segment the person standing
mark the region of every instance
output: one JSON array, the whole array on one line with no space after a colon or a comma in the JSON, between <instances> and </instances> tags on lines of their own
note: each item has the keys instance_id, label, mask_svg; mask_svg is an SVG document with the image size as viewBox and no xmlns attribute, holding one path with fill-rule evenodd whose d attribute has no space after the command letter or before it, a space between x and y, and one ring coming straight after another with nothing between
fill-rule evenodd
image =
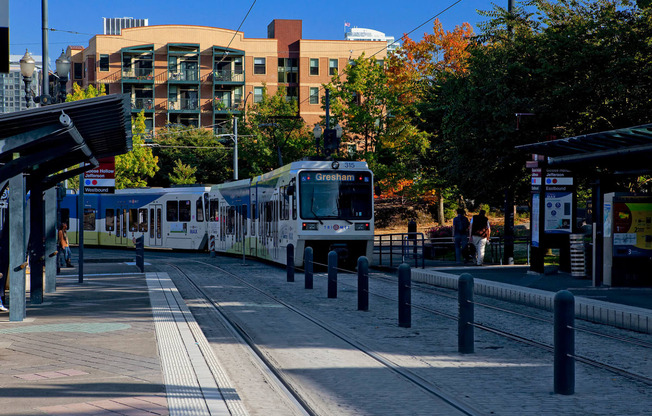
<instances>
[{"instance_id":1,"label":"person standing","mask_svg":"<svg viewBox=\"0 0 652 416\"><path fill-rule=\"evenodd\" d=\"M490 237L490 227L488 218L486 216L486 210L480 210L479 214L472 217L469 232L469 237L476 249L476 264L480 266L483 264L484 259L485 247Z\"/></svg>"},{"instance_id":2,"label":"person standing","mask_svg":"<svg viewBox=\"0 0 652 416\"><path fill-rule=\"evenodd\" d=\"M68 239L67 232L67 224L63 222L58 233L58 243L59 249L63 252L67 267L73 267L71 260L71 252Z\"/></svg>"},{"instance_id":3,"label":"person standing","mask_svg":"<svg viewBox=\"0 0 652 416\"><path fill-rule=\"evenodd\" d=\"M468 235L470 222L466 216L465 210L460 207L457 211L457 216L453 220L453 233L455 252L456 262L461 264L462 260L462 252L463 248L467 245L468 241Z\"/></svg>"}]
</instances>

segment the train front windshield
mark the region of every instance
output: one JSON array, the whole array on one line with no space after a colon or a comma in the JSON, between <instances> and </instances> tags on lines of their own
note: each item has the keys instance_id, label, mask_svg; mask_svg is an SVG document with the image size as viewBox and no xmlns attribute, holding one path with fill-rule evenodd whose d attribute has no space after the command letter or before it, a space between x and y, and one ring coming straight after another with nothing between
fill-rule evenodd
<instances>
[{"instance_id":1,"label":"train front windshield","mask_svg":"<svg viewBox=\"0 0 652 416\"><path fill-rule=\"evenodd\" d=\"M369 172L310 171L312 172L299 172L300 196L300 214L302 219L319 219L368 220L372 218L372 178Z\"/></svg>"}]
</instances>

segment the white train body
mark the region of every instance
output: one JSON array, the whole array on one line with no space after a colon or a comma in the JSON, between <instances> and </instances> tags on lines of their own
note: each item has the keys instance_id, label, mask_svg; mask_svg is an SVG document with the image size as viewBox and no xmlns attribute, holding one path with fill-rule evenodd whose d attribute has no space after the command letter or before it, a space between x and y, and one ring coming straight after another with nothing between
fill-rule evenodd
<instances>
[{"instance_id":1,"label":"white train body","mask_svg":"<svg viewBox=\"0 0 652 416\"><path fill-rule=\"evenodd\" d=\"M328 252L334 249L338 254L340 266L355 266L359 255L372 259L374 230L373 175L365 162L299 161L254 178L213 186L209 194L210 213L208 225L209 248L221 252L247 255L286 264L287 246L291 243L294 247L296 266L302 266L305 247L312 247L315 262L326 264Z\"/></svg>"}]
</instances>

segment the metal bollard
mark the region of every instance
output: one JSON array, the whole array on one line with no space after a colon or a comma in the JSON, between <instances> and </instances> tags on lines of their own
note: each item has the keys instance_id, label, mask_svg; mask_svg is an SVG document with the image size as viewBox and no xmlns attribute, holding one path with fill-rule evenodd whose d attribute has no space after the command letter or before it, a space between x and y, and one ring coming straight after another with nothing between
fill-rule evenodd
<instances>
[{"instance_id":1,"label":"metal bollard","mask_svg":"<svg viewBox=\"0 0 652 416\"><path fill-rule=\"evenodd\" d=\"M554 393L558 394L569 395L574 394L575 380L574 339L574 297L572 293L566 290L562 290L557 292L554 298Z\"/></svg>"},{"instance_id":2,"label":"metal bollard","mask_svg":"<svg viewBox=\"0 0 652 416\"><path fill-rule=\"evenodd\" d=\"M409 265L403 262L398 269L398 299L399 303L398 308L398 318L400 327L411 328L411 270Z\"/></svg>"},{"instance_id":3,"label":"metal bollard","mask_svg":"<svg viewBox=\"0 0 652 416\"><path fill-rule=\"evenodd\" d=\"M458 318L458 352L463 353L474 353L474 315L473 292L474 281L472 275L465 273L459 277L458 284L458 305L459 309Z\"/></svg>"},{"instance_id":4,"label":"metal bollard","mask_svg":"<svg viewBox=\"0 0 652 416\"><path fill-rule=\"evenodd\" d=\"M337 298L337 272L338 254L334 251L330 251L328 255L328 298Z\"/></svg>"},{"instance_id":5,"label":"metal bollard","mask_svg":"<svg viewBox=\"0 0 652 416\"><path fill-rule=\"evenodd\" d=\"M290 244L287 245L287 262L286 266L287 276L287 282L294 282L295 273L294 252L294 245L290 243Z\"/></svg>"},{"instance_id":6,"label":"metal bollard","mask_svg":"<svg viewBox=\"0 0 652 416\"><path fill-rule=\"evenodd\" d=\"M368 311L369 305L369 264L368 259L364 256L360 256L357 263L358 275L358 310L364 311Z\"/></svg>"},{"instance_id":7,"label":"metal bollard","mask_svg":"<svg viewBox=\"0 0 652 416\"><path fill-rule=\"evenodd\" d=\"M135 240L136 254L136 265L139 269L141 273L144 273L144 237L143 236L139 237Z\"/></svg>"},{"instance_id":8,"label":"metal bollard","mask_svg":"<svg viewBox=\"0 0 652 416\"><path fill-rule=\"evenodd\" d=\"M306 247L304 251L304 259L305 281L305 289L313 289L313 251L312 247Z\"/></svg>"}]
</instances>

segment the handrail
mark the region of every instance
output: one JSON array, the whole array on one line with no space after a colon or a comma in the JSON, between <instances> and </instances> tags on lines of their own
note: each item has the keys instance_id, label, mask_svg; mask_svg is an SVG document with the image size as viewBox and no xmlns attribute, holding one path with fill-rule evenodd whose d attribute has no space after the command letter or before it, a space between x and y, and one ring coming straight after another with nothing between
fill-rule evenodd
<instances>
[{"instance_id":1,"label":"handrail","mask_svg":"<svg viewBox=\"0 0 652 416\"><path fill-rule=\"evenodd\" d=\"M400 251L395 254L401 254L401 262L405 262L406 259L413 258L415 263L415 267L418 267L418 262L421 258L421 268L425 268L424 251L424 244L426 239L423 233L413 232L408 233L402 233L380 234L374 235L374 254L379 254L379 265L383 265L383 252L389 242L389 259L390 267L393 267L394 248L400 248ZM378 251L375 250L378 246ZM395 238L397 236L400 238Z\"/></svg>"}]
</instances>

